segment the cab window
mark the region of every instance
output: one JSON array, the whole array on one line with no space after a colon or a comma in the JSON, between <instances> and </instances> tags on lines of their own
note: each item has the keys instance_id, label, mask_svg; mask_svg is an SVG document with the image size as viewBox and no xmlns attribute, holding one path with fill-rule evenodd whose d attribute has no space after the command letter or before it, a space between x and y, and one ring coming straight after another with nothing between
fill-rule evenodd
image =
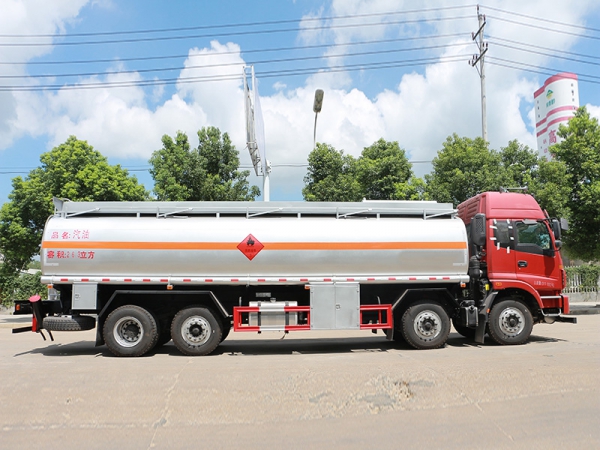
<instances>
[{"instance_id":1,"label":"cab window","mask_svg":"<svg viewBox=\"0 0 600 450\"><path fill-rule=\"evenodd\" d=\"M543 254L543 250L549 250L551 247L551 240L548 228L543 222L516 221L517 239L517 250L537 254Z\"/></svg>"}]
</instances>

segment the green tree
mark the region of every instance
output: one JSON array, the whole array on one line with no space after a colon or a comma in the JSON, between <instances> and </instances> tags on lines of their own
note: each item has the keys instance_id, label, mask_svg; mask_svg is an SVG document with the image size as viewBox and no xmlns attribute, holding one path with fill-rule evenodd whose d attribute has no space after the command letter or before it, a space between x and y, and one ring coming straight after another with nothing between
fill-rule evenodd
<instances>
[{"instance_id":1,"label":"green tree","mask_svg":"<svg viewBox=\"0 0 600 450\"><path fill-rule=\"evenodd\" d=\"M405 182L395 184L395 191L392 199L403 200L429 200L430 198L429 194L427 191L427 185L422 178L412 176L409 180Z\"/></svg>"},{"instance_id":2,"label":"green tree","mask_svg":"<svg viewBox=\"0 0 600 450\"><path fill-rule=\"evenodd\" d=\"M186 134L178 131L174 141L168 134L162 137L163 148L154 152L150 160L151 167L150 172L155 182L154 192L158 200L181 201L196 200L217 201L253 200L261 194L257 186L250 186L248 181L249 171L239 171L239 153L232 144L227 132L222 134L217 127L207 127L198 131L199 145L195 150L191 148Z\"/></svg>"},{"instance_id":3,"label":"green tree","mask_svg":"<svg viewBox=\"0 0 600 450\"><path fill-rule=\"evenodd\" d=\"M569 206L569 200L571 188L567 180L566 165L562 162L554 160L550 161L541 158L538 162L538 167L535 174L529 186L529 191L536 199L543 210L546 210L551 217L559 217L568 218L570 214Z\"/></svg>"},{"instance_id":4,"label":"green tree","mask_svg":"<svg viewBox=\"0 0 600 450\"><path fill-rule=\"evenodd\" d=\"M41 273L39 270L36 274L24 273L9 278L7 282L3 283L3 291L5 294L2 299L2 303L9 305L13 304L13 300L27 300L32 296L38 294L43 299L47 299L48 290L46 286L41 283Z\"/></svg>"},{"instance_id":5,"label":"green tree","mask_svg":"<svg viewBox=\"0 0 600 450\"><path fill-rule=\"evenodd\" d=\"M567 184L570 188L569 202L570 216L570 229L565 238L570 253L579 258L589 260L600 260L600 127L597 119L591 117L585 107L581 107L569 122L567 126L561 125L557 134L564 140L550 148L558 161L564 163Z\"/></svg>"},{"instance_id":6,"label":"green tree","mask_svg":"<svg viewBox=\"0 0 600 450\"><path fill-rule=\"evenodd\" d=\"M362 195L366 198L372 200L386 200L396 198L396 194L406 195L407 185L408 181L413 175L412 169L404 150L400 148L398 142L389 142L381 139L364 149L356 164L356 171L357 179L361 186ZM403 186L399 190L399 185Z\"/></svg>"},{"instance_id":7,"label":"green tree","mask_svg":"<svg viewBox=\"0 0 600 450\"><path fill-rule=\"evenodd\" d=\"M326 144L318 143L313 151L309 154L307 174L304 178L305 186L302 191L304 199L308 201L358 201L362 200L361 187L355 175L356 167L356 160L350 155L345 155L343 150L338 151L332 146Z\"/></svg>"},{"instance_id":8,"label":"green tree","mask_svg":"<svg viewBox=\"0 0 600 450\"><path fill-rule=\"evenodd\" d=\"M456 205L481 192L489 190L498 190L505 180L502 171L501 158L498 152L489 149L487 143L480 137L473 139L461 137L455 134L446 139L441 150L433 160L433 172L425 176L427 184L427 192L431 199L441 202L450 202Z\"/></svg>"},{"instance_id":9,"label":"green tree","mask_svg":"<svg viewBox=\"0 0 600 450\"><path fill-rule=\"evenodd\" d=\"M536 178L539 164L537 153L526 145L520 144L517 139L509 142L507 146L500 149L500 156L503 175L503 187L508 188L529 187Z\"/></svg>"},{"instance_id":10,"label":"green tree","mask_svg":"<svg viewBox=\"0 0 600 450\"><path fill-rule=\"evenodd\" d=\"M41 155L41 165L31 171L25 179L17 177L12 180L12 191L9 195L9 202L5 203L0 210L0 251L5 259L0 270L1 284L12 282L20 270L24 269L39 250L42 232L46 220L53 212L52 197L66 198L75 201L95 201L145 200L149 198L147 192L134 176L129 176L127 171L118 165L113 166L108 163L107 159L86 142L71 136L66 142Z\"/></svg>"}]
</instances>

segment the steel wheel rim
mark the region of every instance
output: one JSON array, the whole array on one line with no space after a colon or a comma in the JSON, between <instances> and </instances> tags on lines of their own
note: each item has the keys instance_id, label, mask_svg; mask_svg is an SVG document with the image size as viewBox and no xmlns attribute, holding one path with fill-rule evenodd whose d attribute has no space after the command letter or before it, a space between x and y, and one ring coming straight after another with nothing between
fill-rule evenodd
<instances>
[{"instance_id":1,"label":"steel wheel rim","mask_svg":"<svg viewBox=\"0 0 600 450\"><path fill-rule=\"evenodd\" d=\"M144 335L144 329L140 321L136 317L128 316L118 320L113 329L113 335L118 344L123 347L131 348L138 344L142 339Z\"/></svg>"},{"instance_id":2,"label":"steel wheel rim","mask_svg":"<svg viewBox=\"0 0 600 450\"><path fill-rule=\"evenodd\" d=\"M439 315L433 311L429 310L419 312L414 321L414 330L418 337L424 340L429 341L434 339L441 334L441 319Z\"/></svg>"},{"instance_id":3,"label":"steel wheel rim","mask_svg":"<svg viewBox=\"0 0 600 450\"><path fill-rule=\"evenodd\" d=\"M209 322L203 316L192 316L185 320L181 328L182 336L187 343L194 346L204 345L209 339L212 333L212 328Z\"/></svg>"},{"instance_id":4,"label":"steel wheel rim","mask_svg":"<svg viewBox=\"0 0 600 450\"><path fill-rule=\"evenodd\" d=\"M510 307L502 311L499 317L499 324L500 328L505 335L512 337L516 337L524 330L525 326L525 317L523 313L518 308Z\"/></svg>"}]
</instances>

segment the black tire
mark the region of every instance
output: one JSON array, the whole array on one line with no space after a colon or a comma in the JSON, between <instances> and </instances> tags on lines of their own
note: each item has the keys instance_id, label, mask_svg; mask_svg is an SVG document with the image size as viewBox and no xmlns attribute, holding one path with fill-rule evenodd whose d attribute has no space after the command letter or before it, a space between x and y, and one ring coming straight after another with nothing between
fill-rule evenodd
<instances>
[{"instance_id":1,"label":"black tire","mask_svg":"<svg viewBox=\"0 0 600 450\"><path fill-rule=\"evenodd\" d=\"M170 328L161 328L155 347L155 348L159 348L168 343L171 339L171 335Z\"/></svg>"},{"instance_id":2,"label":"black tire","mask_svg":"<svg viewBox=\"0 0 600 450\"><path fill-rule=\"evenodd\" d=\"M474 339L476 330L477 329L468 327L456 323L456 322L453 318L452 320L452 324L454 328L458 333L464 337L471 339Z\"/></svg>"},{"instance_id":3,"label":"black tire","mask_svg":"<svg viewBox=\"0 0 600 450\"><path fill-rule=\"evenodd\" d=\"M171 327L171 336L176 347L184 354L190 356L200 356L209 354L214 351L221 341L222 333L222 328L221 321L216 319L214 314L207 308L198 306L186 308L180 311L174 317Z\"/></svg>"},{"instance_id":4,"label":"black tire","mask_svg":"<svg viewBox=\"0 0 600 450\"><path fill-rule=\"evenodd\" d=\"M43 319L43 328L50 331L83 331L92 329L95 327L96 321L94 317L88 316L48 316Z\"/></svg>"},{"instance_id":5,"label":"black tire","mask_svg":"<svg viewBox=\"0 0 600 450\"><path fill-rule=\"evenodd\" d=\"M402 317L402 334L407 343L417 349L435 349L443 346L446 342L451 328L449 316L443 307L439 304L424 300L411 305L405 312Z\"/></svg>"},{"instance_id":6,"label":"black tire","mask_svg":"<svg viewBox=\"0 0 600 450\"><path fill-rule=\"evenodd\" d=\"M164 317L158 320L159 332L158 338L155 347L157 349L168 343L171 339L171 327L172 317Z\"/></svg>"},{"instance_id":7,"label":"black tire","mask_svg":"<svg viewBox=\"0 0 600 450\"><path fill-rule=\"evenodd\" d=\"M525 343L530 337L533 327L533 320L532 315L529 309L525 304L511 299L507 299L494 304L491 310L488 321L489 334L494 341L502 345L519 345Z\"/></svg>"},{"instance_id":8,"label":"black tire","mask_svg":"<svg viewBox=\"0 0 600 450\"><path fill-rule=\"evenodd\" d=\"M220 342L222 342L227 338L230 333L232 327L229 318L227 318L223 320L222 327L222 333L221 337Z\"/></svg>"},{"instance_id":9,"label":"black tire","mask_svg":"<svg viewBox=\"0 0 600 450\"><path fill-rule=\"evenodd\" d=\"M157 323L152 313L143 308L133 305L126 305L118 308L110 313L105 322L103 329L103 335L106 345L113 354L117 356L125 356L136 357L144 355L156 345L159 336Z\"/></svg>"}]
</instances>

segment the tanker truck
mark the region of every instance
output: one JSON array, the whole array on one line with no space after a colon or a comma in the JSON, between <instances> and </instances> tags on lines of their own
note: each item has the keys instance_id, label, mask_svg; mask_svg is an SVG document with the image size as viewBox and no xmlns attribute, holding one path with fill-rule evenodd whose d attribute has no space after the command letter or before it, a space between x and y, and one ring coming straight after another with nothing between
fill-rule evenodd
<instances>
[{"instance_id":1,"label":"tanker truck","mask_svg":"<svg viewBox=\"0 0 600 450\"><path fill-rule=\"evenodd\" d=\"M482 344L486 336L501 345L523 344L529 339L534 323L577 322L569 313L569 300L561 291L567 283L560 252L561 222L546 215L532 196L520 193L486 192L471 198L454 209L452 204L424 201L302 202L74 202L55 199L55 213L46 222L41 247L42 283L49 285L49 300L30 299L29 304L17 303L15 313L32 311L32 325L14 331L52 332L96 329L96 345L105 345L116 356L140 356L170 341L185 355L208 355L232 332L326 330L380 330L390 340L402 340L418 350L444 347L452 327L462 335Z\"/></svg>"}]
</instances>

